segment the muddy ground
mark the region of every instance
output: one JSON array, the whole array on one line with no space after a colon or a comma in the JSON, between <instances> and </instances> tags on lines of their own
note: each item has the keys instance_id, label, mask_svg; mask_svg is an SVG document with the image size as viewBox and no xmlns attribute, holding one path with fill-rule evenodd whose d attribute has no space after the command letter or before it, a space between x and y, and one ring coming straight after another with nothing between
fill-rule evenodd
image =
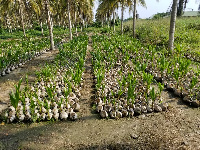
<instances>
[{"instance_id":1,"label":"muddy ground","mask_svg":"<svg viewBox=\"0 0 200 150\"><path fill-rule=\"evenodd\" d=\"M182 103L181 99L176 97L171 93L167 91L161 92L165 102L169 103L169 107L167 111L160 113L145 114L132 118L124 118L117 120L100 119L98 115L94 111L91 104L94 100L94 84L92 71L91 58L89 51L88 52L85 67L86 68L83 77L83 84L81 92L82 95L80 104L82 108L78 115L79 119L76 121L67 121L47 122L33 123L29 124L27 123L7 124L1 123L0 128L0 149L7 149L5 150L14 149L46 149L50 150L57 149L92 149L90 150L97 149L101 150L104 149L142 149L146 150L159 149L187 149L196 150L200 149L200 110L186 105L187 104ZM30 80L34 81L34 72L47 62L51 63L57 51L50 51L43 55L28 63L23 67L0 79L0 107L6 106L9 101L8 93L13 88L13 84L19 81L20 77L28 72ZM91 45L87 48L91 51Z\"/></svg>"}]
</instances>

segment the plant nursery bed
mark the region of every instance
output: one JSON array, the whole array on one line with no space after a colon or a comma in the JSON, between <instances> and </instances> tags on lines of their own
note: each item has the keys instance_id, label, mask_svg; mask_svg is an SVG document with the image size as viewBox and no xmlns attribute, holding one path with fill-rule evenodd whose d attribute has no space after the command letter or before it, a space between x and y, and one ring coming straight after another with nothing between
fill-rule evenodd
<instances>
[{"instance_id":1,"label":"plant nursery bed","mask_svg":"<svg viewBox=\"0 0 200 150\"><path fill-rule=\"evenodd\" d=\"M74 108L74 104L78 101L81 109L77 113L78 118L74 119L52 119L37 120L36 122L30 121L24 121L18 122L19 118L13 122L0 122L0 149L46 149L93 150L106 149L110 150L114 149L118 150L125 149L192 149L200 149L199 141L200 137L200 113L199 108L193 108L184 104L181 98L168 91L157 82L153 81L153 75L144 72L145 67L138 66L132 61L130 62L128 53L118 52L114 53L107 47L113 48L112 44L106 43L102 44L111 57L106 56L102 57L99 55L98 46L91 45L95 43L89 36L89 42L80 42L74 46L73 42L70 44L64 44L57 50L50 54L49 52L28 63L23 67L0 79L0 88L3 89L0 94L1 98L0 106L9 104L9 92L18 81L27 73L29 81L35 90L41 89L41 91L35 93L39 95L37 99L45 102L40 108L44 109L50 100L51 110L59 103L57 108L59 113L66 110L67 103L76 102L69 106ZM49 78L43 78L49 74L48 70L55 59L55 54L58 59L57 64L63 67L58 68L52 67L51 73L53 78L49 81L56 85L56 93L53 90L52 94L56 94L58 99L52 103L50 94L47 90ZM72 91L73 95L63 95L64 99L68 98L63 107L62 105L61 90L70 87L63 83L65 76L72 85ZM166 104L167 108L163 111L155 111L155 105ZM136 107L141 108L144 106L144 111L138 114L130 114L137 111ZM38 66L47 62L50 64L46 68ZM33 72L41 69L41 73L36 76ZM150 114L147 110L148 106L153 109ZM76 97L75 100L69 100L71 96ZM130 91L135 91L136 96L131 94ZM22 88L26 87L24 82ZM46 90L41 87L45 85ZM95 40L100 40L98 36ZM116 59L116 63L111 63ZM98 60L103 60L99 64ZM117 113L112 115L112 111ZM117 47L124 46L119 44ZM154 92L158 93L155 97ZM84 40L88 37L82 37ZM107 113L100 114L104 111ZM84 45L82 48L80 43ZM48 96L44 93L48 92ZM137 80L137 85L134 84ZM85 52L85 45L87 49ZM79 47L81 51L78 51ZM150 84L148 80L151 80ZM108 59L113 58L113 60Z\"/></svg>"},{"instance_id":2,"label":"plant nursery bed","mask_svg":"<svg viewBox=\"0 0 200 150\"><path fill-rule=\"evenodd\" d=\"M58 52L58 50L54 50L56 51L48 51L37 57L33 60L28 62L24 65L21 67L16 69L9 74L3 77L0 77L0 100L1 104L0 107L0 111L1 113L3 109L7 108L10 103L9 96L10 91L14 90L14 85L18 82L20 78L25 77L26 73L28 76L28 78L30 82L33 82L36 76L35 75L35 71L39 70L41 70L39 69L47 63L53 63L51 62L55 59L54 58ZM22 85L23 87L23 82Z\"/></svg>"}]
</instances>

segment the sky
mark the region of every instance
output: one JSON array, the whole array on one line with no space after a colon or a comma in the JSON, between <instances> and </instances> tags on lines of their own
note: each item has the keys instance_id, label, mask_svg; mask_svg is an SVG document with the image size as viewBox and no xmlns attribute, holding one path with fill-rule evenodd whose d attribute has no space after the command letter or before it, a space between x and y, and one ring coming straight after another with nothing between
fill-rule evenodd
<instances>
[{"instance_id":1,"label":"sky","mask_svg":"<svg viewBox=\"0 0 200 150\"><path fill-rule=\"evenodd\" d=\"M148 8L145 8L139 5L137 5L137 12L139 13L139 17L143 19L148 18L152 16L157 13L167 12L165 11L167 11L169 7L172 2L172 0L159 0L159 2L158 2L155 0L146 0L146 7ZM195 3L196 0L189 0L189 2L187 4L186 11L191 11L192 8L195 11L199 10L198 9L199 3ZM132 16L133 16L131 11L131 13L130 14L128 9L126 9L124 15L124 19L128 18ZM93 12L94 10L94 14L95 13L98 6L98 0L95 0L95 6ZM115 12L118 12L120 18L121 16L121 11L120 9L117 11Z\"/></svg>"}]
</instances>

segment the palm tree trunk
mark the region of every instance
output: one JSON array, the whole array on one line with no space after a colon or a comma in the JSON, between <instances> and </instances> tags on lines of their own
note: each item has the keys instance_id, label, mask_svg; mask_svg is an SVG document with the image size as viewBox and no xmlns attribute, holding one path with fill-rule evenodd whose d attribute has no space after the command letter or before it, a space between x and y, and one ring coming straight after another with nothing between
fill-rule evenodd
<instances>
[{"instance_id":1,"label":"palm tree trunk","mask_svg":"<svg viewBox=\"0 0 200 150\"><path fill-rule=\"evenodd\" d=\"M74 14L75 22L75 30L76 36L78 36L77 29L77 18L76 20L77 16L76 18L77 15L75 10Z\"/></svg>"},{"instance_id":2,"label":"palm tree trunk","mask_svg":"<svg viewBox=\"0 0 200 150\"><path fill-rule=\"evenodd\" d=\"M22 10L22 4L21 0L19 0L19 9L21 21L21 23L23 31L24 37L26 37L25 28L24 24L24 20Z\"/></svg>"},{"instance_id":3,"label":"palm tree trunk","mask_svg":"<svg viewBox=\"0 0 200 150\"><path fill-rule=\"evenodd\" d=\"M49 1L46 1L46 5L47 17L47 22L49 31L50 39L50 50L54 50L54 46L53 33L53 25L51 19L49 8Z\"/></svg>"},{"instance_id":4,"label":"palm tree trunk","mask_svg":"<svg viewBox=\"0 0 200 150\"><path fill-rule=\"evenodd\" d=\"M110 27L109 23L110 25L110 19L109 12L107 13L108 19L108 28Z\"/></svg>"},{"instance_id":5,"label":"palm tree trunk","mask_svg":"<svg viewBox=\"0 0 200 150\"><path fill-rule=\"evenodd\" d=\"M82 31L84 29L85 25L84 15L82 15Z\"/></svg>"},{"instance_id":6,"label":"palm tree trunk","mask_svg":"<svg viewBox=\"0 0 200 150\"><path fill-rule=\"evenodd\" d=\"M115 33L115 11L113 11L113 30Z\"/></svg>"},{"instance_id":7,"label":"palm tree trunk","mask_svg":"<svg viewBox=\"0 0 200 150\"><path fill-rule=\"evenodd\" d=\"M124 2L122 2L121 15L121 33L123 36L123 20L124 8Z\"/></svg>"},{"instance_id":8,"label":"palm tree trunk","mask_svg":"<svg viewBox=\"0 0 200 150\"><path fill-rule=\"evenodd\" d=\"M133 18L133 38L135 38L136 33L135 33L136 19L136 0L134 0L134 5Z\"/></svg>"},{"instance_id":9,"label":"palm tree trunk","mask_svg":"<svg viewBox=\"0 0 200 150\"><path fill-rule=\"evenodd\" d=\"M104 15L102 18L102 27L104 27Z\"/></svg>"},{"instance_id":10,"label":"palm tree trunk","mask_svg":"<svg viewBox=\"0 0 200 150\"><path fill-rule=\"evenodd\" d=\"M170 25L169 38L169 42L168 49L171 54L172 54L172 52L174 48L174 40L175 26L176 18L177 10L177 6L178 0L173 0L173 3L171 15Z\"/></svg>"},{"instance_id":11,"label":"palm tree trunk","mask_svg":"<svg viewBox=\"0 0 200 150\"><path fill-rule=\"evenodd\" d=\"M70 40L72 40L72 28L71 25L72 27L71 23L71 19L70 16L71 18L70 13L70 5L69 0L67 2L68 7L67 5L68 16L69 28Z\"/></svg>"},{"instance_id":12,"label":"palm tree trunk","mask_svg":"<svg viewBox=\"0 0 200 150\"><path fill-rule=\"evenodd\" d=\"M44 36L43 25L42 21L40 19L40 24L42 36Z\"/></svg>"},{"instance_id":13,"label":"palm tree trunk","mask_svg":"<svg viewBox=\"0 0 200 150\"><path fill-rule=\"evenodd\" d=\"M177 11L177 16L182 16L183 12L183 5L185 0L179 0L179 3Z\"/></svg>"}]
</instances>

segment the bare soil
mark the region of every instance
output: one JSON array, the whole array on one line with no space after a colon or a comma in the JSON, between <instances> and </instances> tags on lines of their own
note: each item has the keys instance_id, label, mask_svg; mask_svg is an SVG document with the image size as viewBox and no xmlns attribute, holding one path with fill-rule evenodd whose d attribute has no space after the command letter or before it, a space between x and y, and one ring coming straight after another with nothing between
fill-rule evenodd
<instances>
[{"instance_id":1,"label":"bare soil","mask_svg":"<svg viewBox=\"0 0 200 150\"><path fill-rule=\"evenodd\" d=\"M91 56L88 50L91 50L91 46L88 46L87 56L85 66L86 69L83 76L83 84L81 92L82 95L81 100L81 110L78 115L79 119L73 122L71 121L44 122L28 124L23 123L13 124L6 124L2 123L0 126L0 149L46 149L50 150L57 149L77 149L81 150L86 149L95 149L99 150L106 149L142 149L146 150L159 149L175 149L196 150L200 149L200 113L199 109L190 107L182 103L181 99L176 97L171 93L167 91L162 92L163 101L169 103L169 108L166 112L140 115L140 116L132 118L124 118L117 120L100 119L98 115L94 113L91 105L94 100L94 83L92 71ZM8 91L12 88L14 83L18 81L20 77L29 72L30 76L34 74L32 73L40 67L37 65L43 63L41 62L51 61L53 57L53 52L43 59L39 58L26 66L20 70L17 70L11 74L5 77L0 79L0 95L1 103L8 103L7 96Z\"/></svg>"}]
</instances>

